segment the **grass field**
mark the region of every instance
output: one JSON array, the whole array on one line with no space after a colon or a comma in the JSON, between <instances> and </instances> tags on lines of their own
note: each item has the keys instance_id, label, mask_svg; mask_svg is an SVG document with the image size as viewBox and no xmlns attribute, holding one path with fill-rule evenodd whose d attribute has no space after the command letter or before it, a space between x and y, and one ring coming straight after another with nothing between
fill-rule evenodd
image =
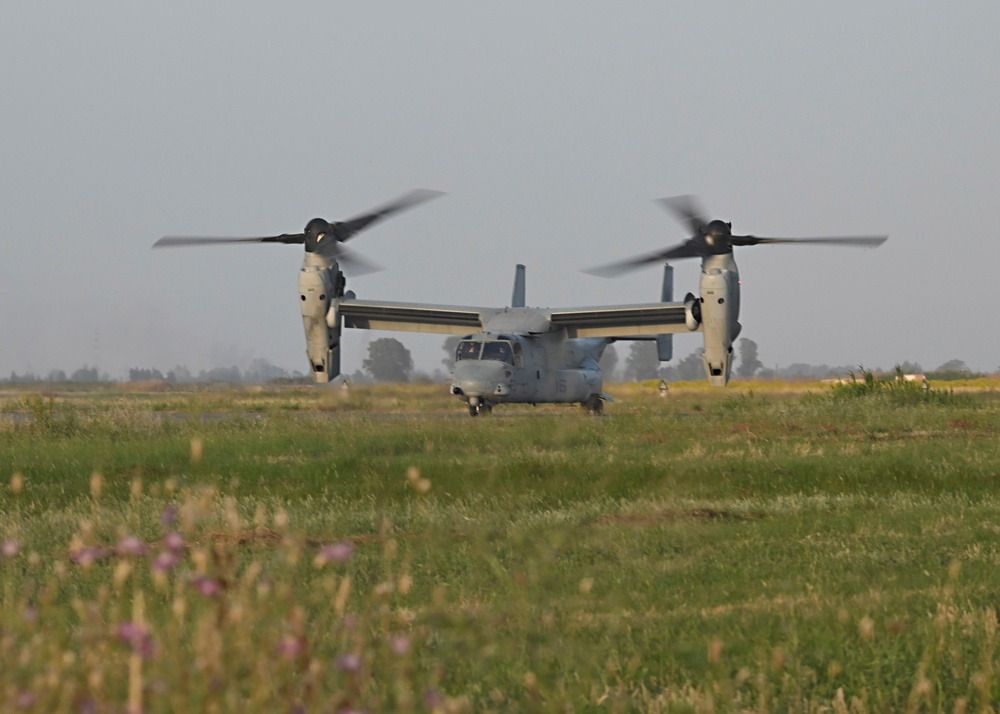
<instances>
[{"instance_id":1,"label":"grass field","mask_svg":"<svg viewBox=\"0 0 1000 714\"><path fill-rule=\"evenodd\" d=\"M989 711L1000 698L997 606L1000 589L1000 385L990 382L928 393L854 392L816 385L735 385L726 391L679 385L661 399L654 383L616 387L605 417L589 417L576 407L498 408L490 418L471 419L441 386L140 391L0 392L0 696L3 711L143 712L548 711L768 712Z\"/></svg>"}]
</instances>

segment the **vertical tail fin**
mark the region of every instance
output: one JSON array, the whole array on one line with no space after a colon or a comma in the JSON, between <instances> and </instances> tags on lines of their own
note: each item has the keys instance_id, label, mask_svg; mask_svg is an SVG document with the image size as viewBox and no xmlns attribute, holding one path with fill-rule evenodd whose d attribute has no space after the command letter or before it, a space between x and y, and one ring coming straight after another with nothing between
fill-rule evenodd
<instances>
[{"instance_id":1,"label":"vertical tail fin","mask_svg":"<svg viewBox=\"0 0 1000 714\"><path fill-rule=\"evenodd\" d=\"M664 274L661 293L661 302L668 303L673 302L673 269L671 265L665 263L664 268ZM672 359L672 334L664 334L656 337L658 355L659 361L668 361Z\"/></svg>"},{"instance_id":2,"label":"vertical tail fin","mask_svg":"<svg viewBox=\"0 0 1000 714\"><path fill-rule=\"evenodd\" d=\"M511 303L511 307L516 308L521 308L526 307L525 298L526 289L525 276L525 266L522 264L516 264L515 278Z\"/></svg>"}]
</instances>

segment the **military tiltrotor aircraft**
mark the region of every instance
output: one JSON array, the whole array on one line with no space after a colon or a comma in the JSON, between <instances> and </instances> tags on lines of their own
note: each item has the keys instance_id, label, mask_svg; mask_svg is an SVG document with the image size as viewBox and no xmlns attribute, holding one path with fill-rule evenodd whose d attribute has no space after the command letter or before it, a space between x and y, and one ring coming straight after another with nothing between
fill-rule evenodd
<instances>
[{"instance_id":1,"label":"military tiltrotor aircraft","mask_svg":"<svg viewBox=\"0 0 1000 714\"><path fill-rule=\"evenodd\" d=\"M698 323L704 334L704 363L709 384L724 387L729 381L732 364L732 346L739 334L740 280L733 253L734 246L748 246L764 244L799 244L877 247L886 241L889 236L837 236L802 238L779 238L732 234L732 224L718 219L709 221L694 196L678 196L661 199L657 202L687 228L692 236L684 243L585 271L603 277L612 277L649 265L685 258L701 257L700 295L696 300L689 292L684 304L694 301L691 311L694 323Z\"/></svg>"},{"instance_id":2,"label":"military tiltrotor aircraft","mask_svg":"<svg viewBox=\"0 0 1000 714\"><path fill-rule=\"evenodd\" d=\"M610 275L653 262L665 263L660 302L558 309L526 307L525 266L517 265L511 305L499 308L362 300L346 287L345 272L359 274L376 268L344 247L342 243L379 220L442 194L420 189L345 222L311 219L302 233L250 238L163 237L153 247L230 243L304 243L305 255L299 278L299 296L311 371L316 382L328 382L340 374L340 347L342 328L348 328L450 334L459 336L451 393L467 403L470 415L489 413L499 403L579 403L591 412L600 413L606 398L599 361L606 346L615 340L655 340L660 361L672 358L672 335L679 332L705 331L706 365L711 383L724 385L728 381L730 345L738 332L738 280L731 247L738 237L731 237L728 224L690 219L698 234L683 246L597 269L598 274ZM702 298L688 294L683 302L673 302L673 270L667 259L703 256ZM817 240L868 245L870 238ZM791 239L754 239L758 242L783 242ZM713 307L730 302L725 311Z\"/></svg>"}]
</instances>

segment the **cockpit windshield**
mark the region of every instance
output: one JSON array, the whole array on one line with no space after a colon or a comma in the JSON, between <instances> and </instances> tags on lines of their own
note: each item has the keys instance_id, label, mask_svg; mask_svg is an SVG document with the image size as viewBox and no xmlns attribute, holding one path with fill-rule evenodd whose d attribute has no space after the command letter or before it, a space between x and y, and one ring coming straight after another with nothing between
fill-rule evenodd
<instances>
[{"instance_id":1,"label":"cockpit windshield","mask_svg":"<svg viewBox=\"0 0 1000 714\"><path fill-rule=\"evenodd\" d=\"M479 360L483 343L474 341L461 341L458 346L456 353L456 361L469 360Z\"/></svg>"},{"instance_id":2,"label":"cockpit windshield","mask_svg":"<svg viewBox=\"0 0 1000 714\"><path fill-rule=\"evenodd\" d=\"M510 343L502 341L490 341L483 344L482 360L495 360L507 363L512 363L512 351Z\"/></svg>"},{"instance_id":3,"label":"cockpit windshield","mask_svg":"<svg viewBox=\"0 0 1000 714\"><path fill-rule=\"evenodd\" d=\"M494 360L511 364L515 363L511 343L504 341L489 341L483 342L464 340L459 343L456 353L456 361L469 360Z\"/></svg>"}]
</instances>

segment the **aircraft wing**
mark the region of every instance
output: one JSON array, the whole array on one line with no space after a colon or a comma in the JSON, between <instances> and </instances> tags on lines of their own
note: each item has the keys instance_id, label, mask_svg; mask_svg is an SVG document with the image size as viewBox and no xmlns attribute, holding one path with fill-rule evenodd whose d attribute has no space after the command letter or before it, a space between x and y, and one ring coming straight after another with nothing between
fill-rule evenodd
<instances>
[{"instance_id":1,"label":"aircraft wing","mask_svg":"<svg viewBox=\"0 0 1000 714\"><path fill-rule=\"evenodd\" d=\"M651 338L656 335L689 332L686 322L685 303L644 303L642 304L573 308L550 311L549 320L553 325L566 328L569 337L607 337L625 339L641 337ZM702 330L701 324L694 331Z\"/></svg>"},{"instance_id":2,"label":"aircraft wing","mask_svg":"<svg viewBox=\"0 0 1000 714\"><path fill-rule=\"evenodd\" d=\"M347 298L334 301L331 311L335 310L343 320L344 327L360 329L419 332L463 335L472 332L482 332L485 321L498 310L491 308L363 300Z\"/></svg>"}]
</instances>

